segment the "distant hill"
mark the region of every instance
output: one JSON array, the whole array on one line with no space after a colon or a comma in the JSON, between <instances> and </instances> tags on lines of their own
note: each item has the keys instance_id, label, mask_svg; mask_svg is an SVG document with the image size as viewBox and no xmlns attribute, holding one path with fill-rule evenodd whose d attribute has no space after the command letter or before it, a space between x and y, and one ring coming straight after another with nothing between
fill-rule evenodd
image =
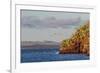
<instances>
[{"instance_id":1,"label":"distant hill","mask_svg":"<svg viewBox=\"0 0 100 73\"><path fill-rule=\"evenodd\" d=\"M77 30L72 36L71 38L63 40L60 45L60 52L61 54L72 53L82 53L87 55L91 54L89 52L90 48L89 50L90 46L89 48L89 37L90 39L89 30L89 22L86 23L86 24L82 26L78 29Z\"/></svg>"},{"instance_id":2,"label":"distant hill","mask_svg":"<svg viewBox=\"0 0 100 73\"><path fill-rule=\"evenodd\" d=\"M59 48L59 42L51 41L22 41L21 44L21 48L30 48L28 49L32 48L36 48L34 49L39 48Z\"/></svg>"}]
</instances>

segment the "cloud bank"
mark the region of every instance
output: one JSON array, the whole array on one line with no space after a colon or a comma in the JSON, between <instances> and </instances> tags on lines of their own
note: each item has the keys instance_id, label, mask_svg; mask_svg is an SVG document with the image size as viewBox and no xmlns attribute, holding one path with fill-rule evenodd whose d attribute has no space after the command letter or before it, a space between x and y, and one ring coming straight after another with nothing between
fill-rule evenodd
<instances>
[{"instance_id":1,"label":"cloud bank","mask_svg":"<svg viewBox=\"0 0 100 73\"><path fill-rule=\"evenodd\" d=\"M68 19L62 18L60 19L52 16L50 17L40 18L35 16L31 17L33 16L23 16L21 19L21 25L22 27L35 28L60 28L58 27L63 28L65 28L71 25L72 26L73 26L80 23L81 19L80 17L70 18L66 18Z\"/></svg>"}]
</instances>

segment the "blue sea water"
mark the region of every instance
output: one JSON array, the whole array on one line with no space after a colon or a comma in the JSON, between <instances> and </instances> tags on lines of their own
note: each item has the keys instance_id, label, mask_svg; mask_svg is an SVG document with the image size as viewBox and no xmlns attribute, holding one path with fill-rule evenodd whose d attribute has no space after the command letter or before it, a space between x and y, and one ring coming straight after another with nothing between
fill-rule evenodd
<instances>
[{"instance_id":1,"label":"blue sea water","mask_svg":"<svg viewBox=\"0 0 100 73\"><path fill-rule=\"evenodd\" d=\"M54 61L67 61L72 60L70 61L75 60L89 60L89 56L87 56L83 54L59 54L59 52L58 48L54 48L46 49L48 48L42 49L44 48L40 49L23 49L22 47L21 52L21 63L35 62L41 62Z\"/></svg>"}]
</instances>

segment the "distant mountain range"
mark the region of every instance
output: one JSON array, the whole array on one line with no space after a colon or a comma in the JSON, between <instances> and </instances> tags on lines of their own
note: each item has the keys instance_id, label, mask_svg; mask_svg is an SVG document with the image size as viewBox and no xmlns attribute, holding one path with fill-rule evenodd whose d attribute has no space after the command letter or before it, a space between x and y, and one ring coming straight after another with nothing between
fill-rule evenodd
<instances>
[{"instance_id":1,"label":"distant mountain range","mask_svg":"<svg viewBox=\"0 0 100 73\"><path fill-rule=\"evenodd\" d=\"M59 42L51 41L21 41L21 48L36 48L34 49L39 48L58 48L60 43Z\"/></svg>"}]
</instances>

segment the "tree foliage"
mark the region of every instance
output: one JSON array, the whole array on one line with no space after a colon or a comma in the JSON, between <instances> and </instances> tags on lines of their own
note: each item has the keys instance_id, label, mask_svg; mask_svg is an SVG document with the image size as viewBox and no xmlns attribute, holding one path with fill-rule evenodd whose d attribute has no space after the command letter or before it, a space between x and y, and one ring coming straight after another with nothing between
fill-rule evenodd
<instances>
[{"instance_id":1,"label":"tree foliage","mask_svg":"<svg viewBox=\"0 0 100 73\"><path fill-rule=\"evenodd\" d=\"M89 32L89 21L83 26L82 26L78 29L77 30L71 37L71 38L63 40L61 43L60 48L61 46L60 50L60 53L83 53L89 55L89 35L90 37Z\"/></svg>"}]
</instances>

